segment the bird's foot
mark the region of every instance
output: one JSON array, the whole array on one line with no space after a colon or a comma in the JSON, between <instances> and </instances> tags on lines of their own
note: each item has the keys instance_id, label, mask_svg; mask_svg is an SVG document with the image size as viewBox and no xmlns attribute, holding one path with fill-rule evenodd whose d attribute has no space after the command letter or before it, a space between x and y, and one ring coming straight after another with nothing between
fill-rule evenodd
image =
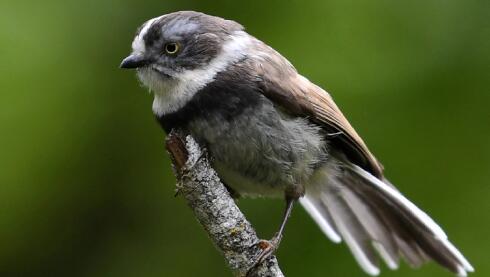
<instances>
[{"instance_id":1,"label":"bird's foot","mask_svg":"<svg viewBox=\"0 0 490 277\"><path fill-rule=\"evenodd\" d=\"M260 252L254 257L253 262L248 271L246 276L250 276L252 272L254 272L260 264L273 255L278 248L283 235L277 234L270 240L261 240L254 246L257 246L260 250Z\"/></svg>"}]
</instances>

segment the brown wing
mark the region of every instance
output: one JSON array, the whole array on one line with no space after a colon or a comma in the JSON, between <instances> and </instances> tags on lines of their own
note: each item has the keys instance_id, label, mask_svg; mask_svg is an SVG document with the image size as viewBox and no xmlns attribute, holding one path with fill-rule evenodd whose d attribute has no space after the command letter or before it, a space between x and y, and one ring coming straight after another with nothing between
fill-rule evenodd
<instances>
[{"instance_id":1,"label":"brown wing","mask_svg":"<svg viewBox=\"0 0 490 277\"><path fill-rule=\"evenodd\" d=\"M383 170L382 166L371 153L361 138L347 120L328 93L305 78L297 73L293 66L284 58L271 48L259 42L257 46L260 50L258 52L263 54L254 58L248 66L252 66L258 72L263 94L272 101L287 112L299 116L306 116L316 123L323 127L332 136L328 139L334 147L344 153L350 161L358 165L379 178L383 176Z\"/></svg>"}]
</instances>

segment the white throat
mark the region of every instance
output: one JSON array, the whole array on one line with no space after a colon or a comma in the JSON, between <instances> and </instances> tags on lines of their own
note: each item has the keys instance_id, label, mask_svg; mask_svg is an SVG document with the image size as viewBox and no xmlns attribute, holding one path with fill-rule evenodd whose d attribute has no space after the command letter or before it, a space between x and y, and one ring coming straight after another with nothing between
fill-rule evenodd
<instances>
[{"instance_id":1,"label":"white throat","mask_svg":"<svg viewBox=\"0 0 490 277\"><path fill-rule=\"evenodd\" d=\"M246 33L242 31L238 31L231 35L228 41L225 42L221 51L209 64L201 68L185 71L176 75L171 79L162 79L155 70L148 69L138 72L139 79L154 93L154 99L152 108L154 113L159 116L177 111L190 101L195 94L209 83L213 81L216 75L227 68L231 64L239 60L244 57L251 42L251 37Z\"/></svg>"}]
</instances>

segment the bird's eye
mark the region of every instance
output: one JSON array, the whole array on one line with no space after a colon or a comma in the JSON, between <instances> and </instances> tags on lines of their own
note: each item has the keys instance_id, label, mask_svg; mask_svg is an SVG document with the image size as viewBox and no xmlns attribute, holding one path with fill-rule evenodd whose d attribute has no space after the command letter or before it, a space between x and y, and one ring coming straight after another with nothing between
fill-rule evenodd
<instances>
[{"instance_id":1,"label":"bird's eye","mask_svg":"<svg viewBox=\"0 0 490 277\"><path fill-rule=\"evenodd\" d=\"M180 47L178 43L172 42L173 43L169 43L165 44L164 49L165 53L170 54L168 55L173 55L177 53L180 49Z\"/></svg>"}]
</instances>

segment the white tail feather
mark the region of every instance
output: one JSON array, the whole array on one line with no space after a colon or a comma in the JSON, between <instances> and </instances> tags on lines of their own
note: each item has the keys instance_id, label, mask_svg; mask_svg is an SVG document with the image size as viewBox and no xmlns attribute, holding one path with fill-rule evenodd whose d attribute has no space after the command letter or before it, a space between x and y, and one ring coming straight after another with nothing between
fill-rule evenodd
<instances>
[{"instance_id":1,"label":"white tail feather","mask_svg":"<svg viewBox=\"0 0 490 277\"><path fill-rule=\"evenodd\" d=\"M386 227L377 217L372 211L370 207L352 191L347 187L342 187L341 192L346 201L346 202L370 236L373 241L373 246L378 252L388 266L392 269L398 268L397 250L392 236Z\"/></svg>"},{"instance_id":2,"label":"white tail feather","mask_svg":"<svg viewBox=\"0 0 490 277\"><path fill-rule=\"evenodd\" d=\"M352 221L355 220L350 213L350 211L346 210L339 201L344 201L332 193L327 192L323 194L325 198L327 206L333 217L334 222L349 248L357 261L363 270L370 275L375 276L379 274L380 272L379 268L372 262L366 248L359 243L365 239L353 233L357 233L362 232L361 228L352 228Z\"/></svg>"},{"instance_id":3,"label":"white tail feather","mask_svg":"<svg viewBox=\"0 0 490 277\"><path fill-rule=\"evenodd\" d=\"M453 244L449 241L447 236L440 226L424 212L421 210L399 192L393 188L370 174L359 167L355 165L351 164L350 166L356 173L370 181L374 185L380 189L385 192L390 196L399 201L399 203L405 206L408 210L412 212L414 216L420 220L425 226L433 232L436 237L445 247L459 262L461 264L466 276L466 272L473 272L474 269L464 256L460 252Z\"/></svg>"},{"instance_id":4,"label":"white tail feather","mask_svg":"<svg viewBox=\"0 0 490 277\"><path fill-rule=\"evenodd\" d=\"M461 263L466 271L469 272L474 272L474 268L473 267L461 253L450 241L446 240L441 240L441 241L447 249L451 251Z\"/></svg>"},{"instance_id":5,"label":"white tail feather","mask_svg":"<svg viewBox=\"0 0 490 277\"><path fill-rule=\"evenodd\" d=\"M390 255L388 252L382 244L374 241L373 240L372 244L375 249L376 249L387 265L390 269L394 270L398 269L399 265L397 260L396 259L395 261L396 257L394 258L391 253Z\"/></svg>"},{"instance_id":6,"label":"white tail feather","mask_svg":"<svg viewBox=\"0 0 490 277\"><path fill-rule=\"evenodd\" d=\"M447 235L445 233L438 224L433 221L428 215L417 207L410 201L399 192L385 183L359 167L353 164L350 164L351 169L362 177L370 181L374 185L386 193L390 196L399 201L402 205L406 206L408 210L412 212L415 217L421 220L424 225L434 233L437 237L447 239Z\"/></svg>"},{"instance_id":7,"label":"white tail feather","mask_svg":"<svg viewBox=\"0 0 490 277\"><path fill-rule=\"evenodd\" d=\"M329 238L337 243L343 239L349 247L355 258L364 271L371 275L379 275L379 269L377 265L378 260L374 252L374 248L390 269L398 269L399 257L404 257L411 266L417 267L429 260L433 259L454 272L459 276L466 276L467 272L474 272L473 267L456 248L447 239L445 232L424 212L417 207L393 187L372 175L358 166L348 163L335 164L331 163L319 169L307 186L305 197L299 200L302 205Z\"/></svg>"},{"instance_id":8,"label":"white tail feather","mask_svg":"<svg viewBox=\"0 0 490 277\"><path fill-rule=\"evenodd\" d=\"M326 218L320 213L318 209L312 202L311 198L309 198L306 194L305 197L304 197L299 200L301 204L304 208L310 215L318 225L325 235L331 240L335 243L340 243L342 240L340 236L333 228L330 222L328 222Z\"/></svg>"}]
</instances>

